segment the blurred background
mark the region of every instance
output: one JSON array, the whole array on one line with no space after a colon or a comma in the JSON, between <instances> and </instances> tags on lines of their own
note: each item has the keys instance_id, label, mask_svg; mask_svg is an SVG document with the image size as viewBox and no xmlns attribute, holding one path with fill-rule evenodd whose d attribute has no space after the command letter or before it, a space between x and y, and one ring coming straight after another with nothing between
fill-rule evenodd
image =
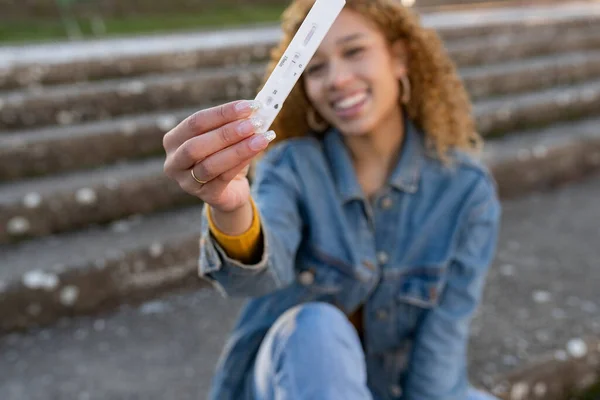
<instances>
[{"instance_id":1,"label":"blurred background","mask_svg":"<svg viewBox=\"0 0 600 400\"><path fill-rule=\"evenodd\" d=\"M254 98L271 48L279 38L277 22L288 0L0 0L0 400L94 399L204 399L219 352L242 304L238 299L224 299L196 277L200 204L163 175L162 135L195 110L238 98ZM504 399L600 399L600 149L600 1L552 1L402 0L420 14L424 24L439 31L473 99L478 128L488 141L483 157L497 181L505 210L496 260L490 272L484 301L474 321L469 355L473 382Z\"/></svg>"}]
</instances>

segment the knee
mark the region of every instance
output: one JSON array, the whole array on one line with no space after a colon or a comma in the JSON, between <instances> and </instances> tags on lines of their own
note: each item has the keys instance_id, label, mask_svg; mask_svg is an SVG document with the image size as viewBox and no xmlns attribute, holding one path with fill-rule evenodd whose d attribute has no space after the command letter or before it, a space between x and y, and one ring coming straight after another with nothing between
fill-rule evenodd
<instances>
[{"instance_id":1,"label":"knee","mask_svg":"<svg viewBox=\"0 0 600 400\"><path fill-rule=\"evenodd\" d=\"M338 327L343 327L350 323L345 315L337 308L327 303L319 302L313 302L297 306L289 310L280 317L276 324L295 331L306 332L312 332L329 331Z\"/></svg>"},{"instance_id":2,"label":"knee","mask_svg":"<svg viewBox=\"0 0 600 400\"><path fill-rule=\"evenodd\" d=\"M289 310L280 317L273 326L271 333L278 336L285 337L288 341L292 341L296 338L303 341L303 345L307 345L312 337L321 341L331 338L349 337L356 336L356 332L345 314L337 308L327 303L319 302L313 302L300 305Z\"/></svg>"},{"instance_id":3,"label":"knee","mask_svg":"<svg viewBox=\"0 0 600 400\"><path fill-rule=\"evenodd\" d=\"M357 333L348 319L340 310L326 303L308 303L294 307L284 313L272 326L260 347L255 364L253 379L254 387L260 398L274 398L273 394L275 377L293 376L300 381L313 381L313 390L315 385L321 390L321 386L314 383L313 375L317 374L322 378L334 373L340 374L349 370L339 367L345 365L356 366L356 370L350 370L364 375L364 356Z\"/></svg>"}]
</instances>

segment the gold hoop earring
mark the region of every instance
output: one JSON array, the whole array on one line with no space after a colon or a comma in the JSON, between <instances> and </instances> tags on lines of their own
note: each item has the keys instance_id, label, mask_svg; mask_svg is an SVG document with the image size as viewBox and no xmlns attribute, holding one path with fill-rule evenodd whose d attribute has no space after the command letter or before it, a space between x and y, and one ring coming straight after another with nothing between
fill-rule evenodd
<instances>
[{"instance_id":1,"label":"gold hoop earring","mask_svg":"<svg viewBox=\"0 0 600 400\"><path fill-rule=\"evenodd\" d=\"M307 111L307 122L309 127L316 132L321 133L325 131L329 126L328 122L317 116L316 111L311 106Z\"/></svg>"},{"instance_id":2,"label":"gold hoop earring","mask_svg":"<svg viewBox=\"0 0 600 400\"><path fill-rule=\"evenodd\" d=\"M402 88L401 102L405 105L409 103L411 98L411 86L410 81L407 75L403 75L400 79L400 81Z\"/></svg>"}]
</instances>

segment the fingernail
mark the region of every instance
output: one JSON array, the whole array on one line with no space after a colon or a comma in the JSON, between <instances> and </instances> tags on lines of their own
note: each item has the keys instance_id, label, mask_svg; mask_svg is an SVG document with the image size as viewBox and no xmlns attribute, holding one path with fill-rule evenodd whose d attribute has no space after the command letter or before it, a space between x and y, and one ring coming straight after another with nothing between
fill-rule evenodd
<instances>
[{"instance_id":1,"label":"fingernail","mask_svg":"<svg viewBox=\"0 0 600 400\"><path fill-rule=\"evenodd\" d=\"M251 118L249 119L244 121L239 124L236 130L237 130L238 134L243 135L247 135L256 131L262 127L264 123L261 119L257 118Z\"/></svg>"},{"instance_id":2,"label":"fingernail","mask_svg":"<svg viewBox=\"0 0 600 400\"><path fill-rule=\"evenodd\" d=\"M276 137L276 133L272 130L271 131L267 131L267 132L261 134L266 138L266 139L269 143L273 141Z\"/></svg>"},{"instance_id":3,"label":"fingernail","mask_svg":"<svg viewBox=\"0 0 600 400\"><path fill-rule=\"evenodd\" d=\"M242 101L235 105L236 111L241 112L256 111L261 107L260 102L254 100L250 101Z\"/></svg>"},{"instance_id":4,"label":"fingernail","mask_svg":"<svg viewBox=\"0 0 600 400\"><path fill-rule=\"evenodd\" d=\"M258 134L251 140L249 145L252 151L257 151L261 150L269 146L267 145L277 137L274 131L269 131L264 133Z\"/></svg>"}]
</instances>

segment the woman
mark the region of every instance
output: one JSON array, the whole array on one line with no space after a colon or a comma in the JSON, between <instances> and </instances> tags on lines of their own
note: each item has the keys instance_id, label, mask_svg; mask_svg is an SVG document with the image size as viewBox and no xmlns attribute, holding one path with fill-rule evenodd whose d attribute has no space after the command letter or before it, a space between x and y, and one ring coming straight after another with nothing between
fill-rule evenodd
<instances>
[{"instance_id":1,"label":"woman","mask_svg":"<svg viewBox=\"0 0 600 400\"><path fill-rule=\"evenodd\" d=\"M415 16L397 2L385 0L349 0L288 99L273 126L280 138L259 161L251 192L246 176L250 162L267 147L275 134L254 134L262 124L250 117L259 105L243 100L196 113L166 135L163 142L168 155L164 169L182 188L206 202L200 250L200 274L228 294L252 297L246 305L221 358L211 394L212 399L432 399L492 399L470 387L467 378L467 345L470 321L480 301L486 273L494 253L500 210L492 177L472 156L479 148L467 94L436 34L420 26ZM273 52L269 72L274 67L313 3L309 0L295 0L283 16L283 40Z\"/></svg>"}]
</instances>

